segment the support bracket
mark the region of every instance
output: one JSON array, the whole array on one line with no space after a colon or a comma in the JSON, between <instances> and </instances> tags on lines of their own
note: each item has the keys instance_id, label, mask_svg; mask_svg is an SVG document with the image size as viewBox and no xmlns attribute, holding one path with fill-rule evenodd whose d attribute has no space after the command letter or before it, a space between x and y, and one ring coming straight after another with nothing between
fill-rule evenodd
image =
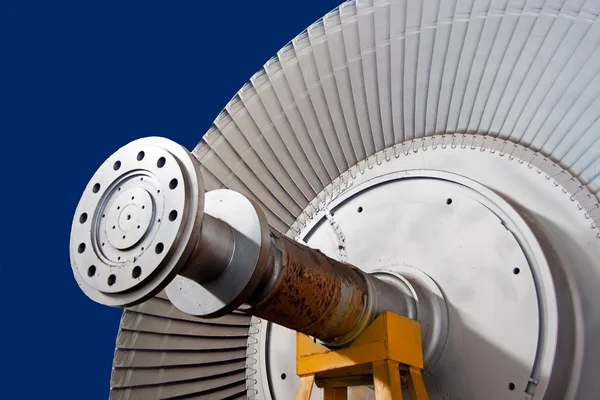
<instances>
[{"instance_id":1,"label":"support bracket","mask_svg":"<svg viewBox=\"0 0 600 400\"><path fill-rule=\"evenodd\" d=\"M411 400L429 400L422 376L423 358L420 323L414 320L386 311L376 318L371 324L350 346L335 350L327 348L305 334L297 333L296 367L300 380L296 400L309 400L314 384L323 389L323 400L347 400L347 388L351 386L373 385L375 390L375 399L380 400L402 400L402 383L406 384Z\"/></svg>"}]
</instances>

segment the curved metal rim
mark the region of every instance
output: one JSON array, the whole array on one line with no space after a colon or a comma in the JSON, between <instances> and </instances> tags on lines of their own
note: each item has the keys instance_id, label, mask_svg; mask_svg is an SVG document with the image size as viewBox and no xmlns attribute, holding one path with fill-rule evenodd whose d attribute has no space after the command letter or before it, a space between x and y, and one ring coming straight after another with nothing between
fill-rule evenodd
<instances>
[{"instance_id":1,"label":"curved metal rim","mask_svg":"<svg viewBox=\"0 0 600 400\"><path fill-rule=\"evenodd\" d=\"M200 233L204 204L204 189L199 164L190 152L175 142L161 137L149 137L136 140L121 148L111 155L103 165L112 160L115 154L126 148L141 145L151 145L164 149L171 153L177 161L184 177L187 209L182 214L183 225L173 241L174 245L168 249L161 265L141 284L128 291L113 294L101 292L88 285L75 266L73 255L71 253L71 263L74 276L78 284L84 293L93 300L99 303L111 306L122 307L139 304L159 293L181 269L194 247L189 245L185 247L177 244L184 243L195 243ZM72 223L76 225L76 218L81 212L79 203ZM91 190L95 180L91 180L86 187L86 191ZM72 248L74 237L72 232L70 243Z\"/></svg>"}]
</instances>

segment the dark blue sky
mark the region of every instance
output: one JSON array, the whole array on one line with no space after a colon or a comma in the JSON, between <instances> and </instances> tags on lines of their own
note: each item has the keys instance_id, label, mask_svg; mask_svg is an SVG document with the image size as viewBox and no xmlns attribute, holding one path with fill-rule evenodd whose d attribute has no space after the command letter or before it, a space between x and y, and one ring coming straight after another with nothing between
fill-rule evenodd
<instances>
[{"instance_id":1,"label":"dark blue sky","mask_svg":"<svg viewBox=\"0 0 600 400\"><path fill-rule=\"evenodd\" d=\"M0 399L106 399L115 340L121 311L94 304L81 293L72 277L68 253L70 223L80 194L97 167L118 147L136 138L151 135L166 136L192 149L226 103L264 62L304 28L337 5L340 1L309 0L292 2L265 0L258 2L237 1L101 2L46 2L6 1L0 5L0 125L3 155L0 160L2 170L3 258L0 268L0 335L1 345Z\"/></svg>"}]
</instances>

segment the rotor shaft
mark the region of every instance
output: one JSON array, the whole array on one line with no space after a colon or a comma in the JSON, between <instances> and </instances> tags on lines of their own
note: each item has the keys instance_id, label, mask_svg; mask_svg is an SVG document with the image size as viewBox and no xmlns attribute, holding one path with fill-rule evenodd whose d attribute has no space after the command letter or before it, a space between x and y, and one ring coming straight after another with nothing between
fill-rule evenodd
<instances>
[{"instance_id":1,"label":"rotor shaft","mask_svg":"<svg viewBox=\"0 0 600 400\"><path fill-rule=\"evenodd\" d=\"M327 343L341 345L351 343L382 311L389 310L402 315L414 317L415 300L398 286L379 279L349 264L343 263L328 257L319 251L303 245L286 237L275 236L271 246L277 256L273 257L280 265L271 288L265 296L257 301L252 298L250 313L256 316L318 338Z\"/></svg>"},{"instance_id":2,"label":"rotor shaft","mask_svg":"<svg viewBox=\"0 0 600 400\"><path fill-rule=\"evenodd\" d=\"M270 232L266 240L258 245L255 253L263 256L257 259L238 257L236 252L248 253L248 241L236 243L236 238L240 239L240 234L226 222L205 213L201 234L192 254L181 271L181 275L205 287L217 284L220 290L228 291L227 286L236 284L234 279L220 279L229 268L254 271L246 279L252 288L240 299L244 304L240 309L244 312L320 339L332 345L344 345L349 343L383 311L389 310L398 314L414 318L416 305L408 282L398 278L391 282L382 280L364 272L352 265L330 258L318 250L310 248L263 226L261 230ZM187 293L181 290L171 290L167 289L167 293L174 304L189 312L184 303L190 301L202 301L201 294ZM192 312L200 316L218 316L230 308L226 304L220 312L212 313ZM262 213L255 204L254 212ZM241 264L231 261L242 258ZM208 192L207 199L214 193Z\"/></svg>"},{"instance_id":3,"label":"rotor shaft","mask_svg":"<svg viewBox=\"0 0 600 400\"><path fill-rule=\"evenodd\" d=\"M198 160L181 146L162 138L147 138L130 143L111 156L93 177L79 204L71 236L71 252L73 269L82 289L93 300L110 306L128 306L141 303L164 289L171 302L183 312L202 317L218 317L236 309L317 338L332 345L347 345L381 313L387 310L412 318L417 318L416 292L407 279L390 273L382 277L364 272L352 265L339 261L271 230L262 209L256 202L237 192L221 189L205 193Z\"/></svg>"}]
</instances>

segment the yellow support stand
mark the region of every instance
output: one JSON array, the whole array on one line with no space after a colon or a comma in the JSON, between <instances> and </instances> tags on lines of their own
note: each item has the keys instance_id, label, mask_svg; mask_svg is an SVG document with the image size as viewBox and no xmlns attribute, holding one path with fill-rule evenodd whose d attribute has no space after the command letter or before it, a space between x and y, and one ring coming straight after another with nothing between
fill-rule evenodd
<instances>
[{"instance_id":1,"label":"yellow support stand","mask_svg":"<svg viewBox=\"0 0 600 400\"><path fill-rule=\"evenodd\" d=\"M401 378L407 385L411 400L429 400L421 373L423 366L423 357L420 327L418 322L391 312L384 312L348 347L337 350L332 350L316 342L305 334L297 333L297 373L300 379L296 400L309 400L314 383L323 390L323 400L347 400L347 387L374 384L376 400L402 400Z\"/></svg>"}]
</instances>

